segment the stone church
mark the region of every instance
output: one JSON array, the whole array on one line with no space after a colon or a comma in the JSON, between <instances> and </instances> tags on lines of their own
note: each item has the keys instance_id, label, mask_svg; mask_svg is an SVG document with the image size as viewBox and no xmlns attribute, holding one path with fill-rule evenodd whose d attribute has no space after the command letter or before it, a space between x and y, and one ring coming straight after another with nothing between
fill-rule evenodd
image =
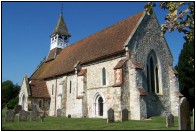
<instances>
[{"instance_id":1,"label":"stone church","mask_svg":"<svg viewBox=\"0 0 196 132\"><path fill-rule=\"evenodd\" d=\"M69 40L71 36L65 23L62 12L56 26L50 37L51 41L50 46L50 50L45 60L34 72L30 77L24 76L19 95L19 103L25 111L31 110L32 106L36 106L45 111L48 116L57 116L57 111L61 111L61 116L68 117L68 115L72 117L103 118L107 118L107 112L111 107L114 111L114 120L119 122L122 118L122 109L128 109L128 118L131 120L141 120L152 116L163 115L167 113L171 113L176 117L178 114L179 99L181 95L179 91L178 78L178 74L173 67L173 58L170 50L164 36L163 36L155 14L148 16L144 10L115 24L83 39L73 44L69 44Z\"/></svg>"}]
</instances>

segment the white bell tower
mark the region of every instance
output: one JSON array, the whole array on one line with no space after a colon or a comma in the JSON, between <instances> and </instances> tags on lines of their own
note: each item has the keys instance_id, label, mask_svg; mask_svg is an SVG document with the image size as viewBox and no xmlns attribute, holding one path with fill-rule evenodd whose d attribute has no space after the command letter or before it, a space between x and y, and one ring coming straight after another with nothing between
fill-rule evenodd
<instances>
[{"instance_id":1,"label":"white bell tower","mask_svg":"<svg viewBox=\"0 0 196 132\"><path fill-rule=\"evenodd\" d=\"M69 44L69 37L71 37L71 35L69 33L64 20L62 10L61 8L61 12L60 17L54 30L50 37L51 37L51 41L50 50L54 49L55 48L60 48L62 49L68 46Z\"/></svg>"},{"instance_id":2,"label":"white bell tower","mask_svg":"<svg viewBox=\"0 0 196 132\"><path fill-rule=\"evenodd\" d=\"M69 38L64 35L56 34L52 36L51 37L51 41L50 50L54 49L55 48L62 48L62 49L68 46L69 44Z\"/></svg>"}]
</instances>

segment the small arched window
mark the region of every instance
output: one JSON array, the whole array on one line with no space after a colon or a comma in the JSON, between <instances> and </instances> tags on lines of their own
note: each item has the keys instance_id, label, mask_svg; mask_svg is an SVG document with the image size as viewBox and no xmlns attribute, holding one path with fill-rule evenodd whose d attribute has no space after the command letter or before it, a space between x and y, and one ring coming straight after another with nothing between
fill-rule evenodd
<instances>
[{"instance_id":1,"label":"small arched window","mask_svg":"<svg viewBox=\"0 0 196 132\"><path fill-rule=\"evenodd\" d=\"M104 67L102 70L102 85L106 85L106 69Z\"/></svg>"},{"instance_id":2,"label":"small arched window","mask_svg":"<svg viewBox=\"0 0 196 132\"><path fill-rule=\"evenodd\" d=\"M70 92L71 94L72 83L70 80Z\"/></svg>"},{"instance_id":3,"label":"small arched window","mask_svg":"<svg viewBox=\"0 0 196 132\"><path fill-rule=\"evenodd\" d=\"M52 84L52 96L54 92L54 84Z\"/></svg>"}]
</instances>

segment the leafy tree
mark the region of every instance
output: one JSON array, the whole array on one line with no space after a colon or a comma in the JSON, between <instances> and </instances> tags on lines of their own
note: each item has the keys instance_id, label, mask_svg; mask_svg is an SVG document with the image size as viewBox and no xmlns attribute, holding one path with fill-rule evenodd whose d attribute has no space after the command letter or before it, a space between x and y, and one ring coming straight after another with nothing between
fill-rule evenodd
<instances>
[{"instance_id":1,"label":"leafy tree","mask_svg":"<svg viewBox=\"0 0 196 132\"><path fill-rule=\"evenodd\" d=\"M195 104L195 79L194 62L194 58L195 48L194 41L193 41L189 44L184 43L183 48L180 54L179 59L178 65L176 67L177 72L178 70L179 76L179 82L180 92L188 99L190 103L190 107L191 109L194 108Z\"/></svg>"},{"instance_id":2,"label":"leafy tree","mask_svg":"<svg viewBox=\"0 0 196 132\"><path fill-rule=\"evenodd\" d=\"M8 105L8 109L14 109L14 106L18 104L19 100L19 97L18 96L14 98L10 100L9 99Z\"/></svg>"},{"instance_id":3,"label":"leafy tree","mask_svg":"<svg viewBox=\"0 0 196 132\"><path fill-rule=\"evenodd\" d=\"M10 100L16 97L17 96L18 96L20 90L20 86L16 85L18 84L14 85L12 81L8 80L3 82L2 83L2 107L3 109L8 102Z\"/></svg>"},{"instance_id":4,"label":"leafy tree","mask_svg":"<svg viewBox=\"0 0 196 132\"><path fill-rule=\"evenodd\" d=\"M171 32L175 30L179 31L181 34L181 32L185 34L184 38L187 43L191 43L194 39L194 19L195 15L194 11L194 2L161 2L160 6L161 8L162 9L167 10L170 12L166 15L165 20L165 24L162 24L161 26L161 30L162 30L164 34L166 31L170 31ZM157 6L155 2L148 2L144 7L147 12L148 15L151 15L153 12L153 7Z\"/></svg>"}]
</instances>

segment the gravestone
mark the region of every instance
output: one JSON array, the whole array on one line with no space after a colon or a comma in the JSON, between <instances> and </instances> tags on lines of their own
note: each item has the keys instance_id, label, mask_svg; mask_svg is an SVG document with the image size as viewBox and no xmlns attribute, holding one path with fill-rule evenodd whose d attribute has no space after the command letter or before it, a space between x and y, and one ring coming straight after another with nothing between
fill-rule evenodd
<instances>
[{"instance_id":1,"label":"gravestone","mask_svg":"<svg viewBox=\"0 0 196 132\"><path fill-rule=\"evenodd\" d=\"M127 109L123 109L122 112L122 121L128 121L128 110Z\"/></svg>"},{"instance_id":2,"label":"gravestone","mask_svg":"<svg viewBox=\"0 0 196 132\"><path fill-rule=\"evenodd\" d=\"M42 122L43 122L45 117L45 113L43 112L39 112L40 117L41 121Z\"/></svg>"},{"instance_id":3,"label":"gravestone","mask_svg":"<svg viewBox=\"0 0 196 132\"><path fill-rule=\"evenodd\" d=\"M193 124L195 125L195 120L194 122L195 116L194 118L195 113L194 115L194 108L193 110ZM194 129L196 127L194 126L193 126Z\"/></svg>"},{"instance_id":4,"label":"gravestone","mask_svg":"<svg viewBox=\"0 0 196 132\"><path fill-rule=\"evenodd\" d=\"M179 130L191 130L190 118L189 111L189 103L187 99L188 98L182 97L180 100L180 102L178 110L179 116L178 115Z\"/></svg>"},{"instance_id":5,"label":"gravestone","mask_svg":"<svg viewBox=\"0 0 196 132\"><path fill-rule=\"evenodd\" d=\"M22 106L20 105L16 105L14 108L15 115L16 114L18 114L21 109L22 111Z\"/></svg>"},{"instance_id":6,"label":"gravestone","mask_svg":"<svg viewBox=\"0 0 196 132\"><path fill-rule=\"evenodd\" d=\"M57 109L57 117L60 117L62 112L62 110L61 109Z\"/></svg>"},{"instance_id":7,"label":"gravestone","mask_svg":"<svg viewBox=\"0 0 196 132\"><path fill-rule=\"evenodd\" d=\"M172 114L168 114L170 115L166 116L166 127L169 127L174 126L174 116Z\"/></svg>"},{"instance_id":8,"label":"gravestone","mask_svg":"<svg viewBox=\"0 0 196 132\"><path fill-rule=\"evenodd\" d=\"M68 118L71 118L71 115L69 113Z\"/></svg>"},{"instance_id":9,"label":"gravestone","mask_svg":"<svg viewBox=\"0 0 196 132\"><path fill-rule=\"evenodd\" d=\"M15 114L13 110L11 109L9 110L5 113L5 122L14 122L14 118Z\"/></svg>"},{"instance_id":10,"label":"gravestone","mask_svg":"<svg viewBox=\"0 0 196 132\"><path fill-rule=\"evenodd\" d=\"M115 122L114 121L114 111L111 107L107 112L108 117L107 118L107 123Z\"/></svg>"},{"instance_id":11,"label":"gravestone","mask_svg":"<svg viewBox=\"0 0 196 132\"><path fill-rule=\"evenodd\" d=\"M22 121L27 121L29 113L27 111L23 110L19 111L19 122Z\"/></svg>"},{"instance_id":12,"label":"gravestone","mask_svg":"<svg viewBox=\"0 0 196 132\"><path fill-rule=\"evenodd\" d=\"M37 115L35 116L39 116L39 112L36 105L32 105L32 111L34 111Z\"/></svg>"},{"instance_id":13,"label":"gravestone","mask_svg":"<svg viewBox=\"0 0 196 132\"><path fill-rule=\"evenodd\" d=\"M36 111L35 109L31 111L31 121L36 121L37 117L37 109Z\"/></svg>"}]
</instances>

